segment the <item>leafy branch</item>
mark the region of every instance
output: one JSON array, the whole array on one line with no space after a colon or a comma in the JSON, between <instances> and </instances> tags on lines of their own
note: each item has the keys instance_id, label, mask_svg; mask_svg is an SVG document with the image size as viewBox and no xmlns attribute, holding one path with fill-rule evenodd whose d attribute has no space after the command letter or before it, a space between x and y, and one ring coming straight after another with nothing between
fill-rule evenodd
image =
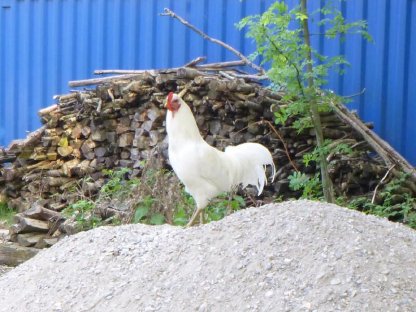
<instances>
[{"instance_id":1,"label":"leafy branch","mask_svg":"<svg viewBox=\"0 0 416 312\"><path fill-rule=\"evenodd\" d=\"M332 184L328 170L327 157L320 118L320 112L328 108L328 104L331 100L331 96L319 89L325 85L329 70L339 68L347 63L343 56L328 57L321 55L312 47L309 30L312 15L319 13L325 16L317 25L327 27L324 37L331 39L340 36L343 40L347 33L354 32L360 34L367 39L371 39L367 31L367 24L364 20L348 23L331 0L322 1L320 9L311 13L307 12L307 0L299 0L298 5L290 10L285 1L275 1L263 14L250 16L242 19L238 25L239 29L248 27L247 36L254 39L257 48L252 57L263 56L262 63L270 66L267 74L273 86L283 88L286 94L285 98L290 100L291 104L275 112L276 123L285 123L288 118L296 116L296 122L292 124L300 133L306 128L313 127L316 137L317 147L321 152L317 153L320 167L323 193L326 201L334 203L334 197ZM296 173L298 184L304 184L305 180L301 173ZM317 177L312 181L316 181Z\"/></svg>"},{"instance_id":2,"label":"leafy branch","mask_svg":"<svg viewBox=\"0 0 416 312\"><path fill-rule=\"evenodd\" d=\"M292 61L290 59L286 54L282 51L268 34L265 26L263 25L262 24L264 31L264 35L269 42L271 44L278 54L282 55L288 64L295 69L296 73L296 78L300 92L304 97L304 92L302 83L301 78L301 72L297 65Z\"/></svg>"}]
</instances>

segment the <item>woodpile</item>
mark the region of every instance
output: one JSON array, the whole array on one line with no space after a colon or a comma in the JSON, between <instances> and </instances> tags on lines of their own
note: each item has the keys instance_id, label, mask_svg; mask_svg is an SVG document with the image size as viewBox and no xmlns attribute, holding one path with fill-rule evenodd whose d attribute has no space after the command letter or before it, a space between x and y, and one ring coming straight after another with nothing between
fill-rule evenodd
<instances>
[{"instance_id":1,"label":"woodpile","mask_svg":"<svg viewBox=\"0 0 416 312\"><path fill-rule=\"evenodd\" d=\"M51 245L67 232L63 226L65 218L60 211L79 198L79 190L87 197L93 197L105 182L104 169L128 167L132 169L132 176L140 176L142 161L148 159L151 153L156 153L164 158L168 169L166 132L164 126L165 112L163 105L168 91L182 92L184 100L192 107L201 133L208 143L220 149L245 142L258 142L268 147L272 153L278 170L275 182L267 187L263 195L268 198L300 196L297 192L290 191L288 177L295 170L313 174L317 171L314 162L306 168L302 160L304 155L315 148L315 138L312 129L298 134L291 126L295 120L291 119L283 126L275 126L273 114L286 104L279 93L275 93L253 80L238 78L224 69L186 67L169 70L157 71L144 71L109 79L81 82L77 85L99 83L95 88L75 92L57 97L57 104L39 111L43 126L23 140L15 141L6 149L0 150L0 191L17 210L16 223L10 229L10 239L26 247L43 247ZM332 154L328 157L331 176L338 195L352 196L366 194L373 191L389 168L358 131L339 117L335 112L322 114L325 137L333 140L333 144L347 144L354 152L349 154ZM410 184L409 193L416 194L414 184Z\"/></svg>"}]
</instances>

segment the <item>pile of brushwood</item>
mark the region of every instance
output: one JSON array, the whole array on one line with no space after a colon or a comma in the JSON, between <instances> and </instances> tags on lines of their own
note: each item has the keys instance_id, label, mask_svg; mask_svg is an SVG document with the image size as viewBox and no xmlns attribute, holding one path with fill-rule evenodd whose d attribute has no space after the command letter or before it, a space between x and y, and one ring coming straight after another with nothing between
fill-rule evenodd
<instances>
[{"instance_id":1,"label":"pile of brushwood","mask_svg":"<svg viewBox=\"0 0 416 312\"><path fill-rule=\"evenodd\" d=\"M75 86L90 85L90 88L57 97L57 104L43 109L39 113L43 126L22 140L12 142L9 147L0 151L0 189L2 196L17 212L14 225L10 226L10 239L24 246L46 247L52 244L61 236L75 232L73 222L63 211L80 201L95 200L116 170L123 170L123 177L138 182L149 162L156 164L152 170L167 172L171 169L167 157L167 143L164 122L166 112L163 105L169 91L178 92L191 107L203 138L210 144L220 149L245 142L257 142L266 146L272 153L277 169L275 181L267 186L261 198L256 198L250 191L241 194L251 205L280 199L319 196L319 171L314 160L315 134L310 128L299 133L292 126L297 118L290 118L283 124L275 124L275 113L290 103L283 100L282 94L260 84L248 76L243 78L229 63L208 65L196 65L166 70L138 71L131 74L71 83ZM321 113L324 137L328 140L327 149L330 175L338 198L358 209L367 211L386 208L390 219L406 223L416 222L414 202L416 186L413 168L371 131L371 124L365 124L341 105L336 104ZM94 212L94 218L101 221L116 217L121 222L131 222L135 205L124 205L120 203ZM164 222L172 223L169 205L174 205L174 200L164 202L159 212L165 216ZM156 185L159 193L178 194L182 187L170 188L165 185ZM172 173L163 183L179 185Z\"/></svg>"}]
</instances>

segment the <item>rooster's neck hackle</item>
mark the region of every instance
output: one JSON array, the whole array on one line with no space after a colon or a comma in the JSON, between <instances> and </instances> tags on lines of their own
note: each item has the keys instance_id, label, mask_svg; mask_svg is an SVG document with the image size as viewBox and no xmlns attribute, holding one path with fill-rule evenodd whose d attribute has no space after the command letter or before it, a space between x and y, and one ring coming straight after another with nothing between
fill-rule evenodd
<instances>
[{"instance_id":1,"label":"rooster's neck hackle","mask_svg":"<svg viewBox=\"0 0 416 312\"><path fill-rule=\"evenodd\" d=\"M180 97L175 94L172 95L172 100L177 100L177 110L170 110L167 103L168 111L166 122L167 130L169 137L170 143L175 144L173 141L179 141L192 139L197 140L202 140L193 114L190 108ZM172 134L175 133L174 138L173 140Z\"/></svg>"}]
</instances>

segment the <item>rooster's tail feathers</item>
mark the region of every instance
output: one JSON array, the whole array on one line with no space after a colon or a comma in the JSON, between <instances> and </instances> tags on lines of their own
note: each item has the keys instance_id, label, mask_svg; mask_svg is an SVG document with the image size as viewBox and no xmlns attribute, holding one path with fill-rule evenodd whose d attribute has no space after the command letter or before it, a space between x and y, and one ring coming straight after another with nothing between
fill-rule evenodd
<instances>
[{"instance_id":1,"label":"rooster's tail feathers","mask_svg":"<svg viewBox=\"0 0 416 312\"><path fill-rule=\"evenodd\" d=\"M272 182L273 182L276 172L272 156L268 149L262 145L257 143L246 143L235 146L230 146L225 149L225 153L235 160L236 164L235 180L235 184L242 184L243 188L250 184L256 186L259 195L261 194L265 185L267 185L266 166L270 165L272 170Z\"/></svg>"}]
</instances>

